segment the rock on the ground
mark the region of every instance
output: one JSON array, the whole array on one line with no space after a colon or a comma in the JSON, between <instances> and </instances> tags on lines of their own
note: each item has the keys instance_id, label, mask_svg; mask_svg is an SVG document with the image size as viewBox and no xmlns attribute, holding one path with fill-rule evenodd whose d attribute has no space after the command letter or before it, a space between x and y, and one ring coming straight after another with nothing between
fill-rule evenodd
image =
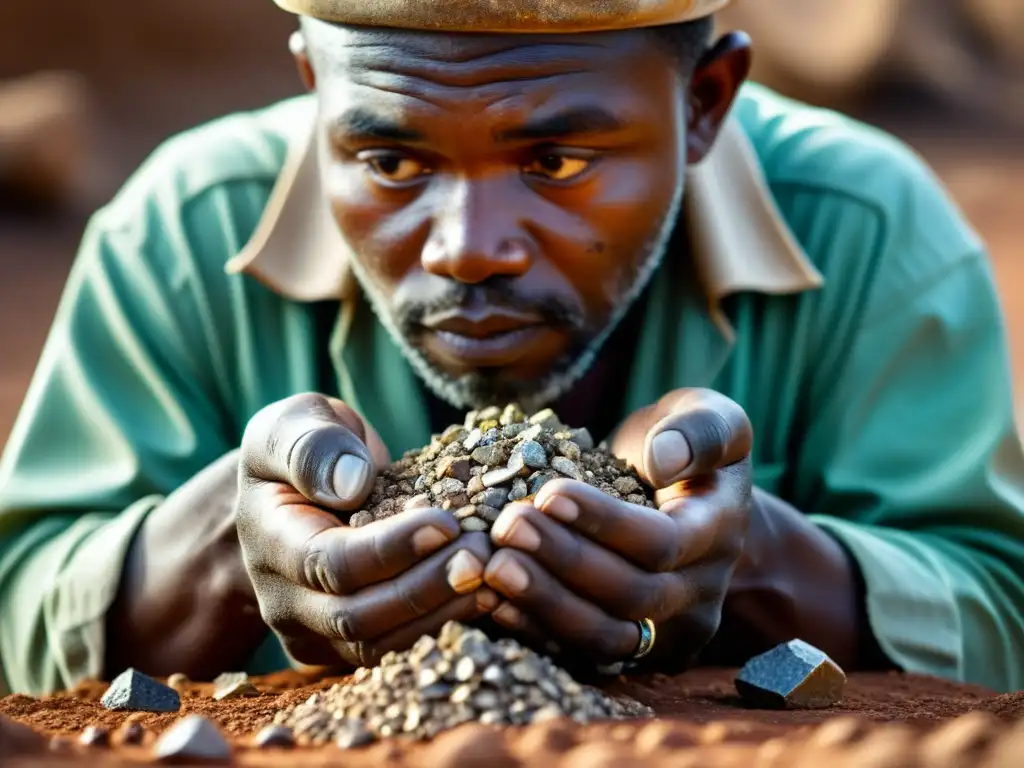
<instances>
[{"instance_id":1,"label":"rock on the ground","mask_svg":"<svg viewBox=\"0 0 1024 768\"><path fill-rule=\"evenodd\" d=\"M228 680L214 690L213 698L217 701L259 696L260 693L247 676L243 679Z\"/></svg>"},{"instance_id":2,"label":"rock on the ground","mask_svg":"<svg viewBox=\"0 0 1024 768\"><path fill-rule=\"evenodd\" d=\"M93 747L106 747L110 745L110 733L109 729L99 726L89 726L84 730L80 736L79 741L82 745Z\"/></svg>"},{"instance_id":3,"label":"rock on the ground","mask_svg":"<svg viewBox=\"0 0 1024 768\"><path fill-rule=\"evenodd\" d=\"M315 694L302 703L288 707L276 714L275 723L291 726L300 745L334 743L344 746L363 733L385 738L402 735L426 740L466 723L503 726L522 725L560 718L585 721L650 717L652 711L635 701L613 698L592 687L581 685L552 661L510 639L491 640L483 631L452 622L443 627L437 639L425 635L407 652L386 654L375 669L359 668L350 681Z\"/></svg>"},{"instance_id":4,"label":"rock on the ground","mask_svg":"<svg viewBox=\"0 0 1024 768\"><path fill-rule=\"evenodd\" d=\"M230 760L232 755L231 746L213 723L204 717L197 715L191 715L178 722L162 734L154 746L154 754L160 762L197 761L225 762Z\"/></svg>"},{"instance_id":5,"label":"rock on the ground","mask_svg":"<svg viewBox=\"0 0 1024 768\"><path fill-rule=\"evenodd\" d=\"M178 693L169 687L134 669L130 668L114 679L101 699L103 706L110 710L141 711L159 713L177 712L180 708L180 698Z\"/></svg>"},{"instance_id":6,"label":"rock on the ground","mask_svg":"<svg viewBox=\"0 0 1024 768\"><path fill-rule=\"evenodd\" d=\"M144 741L146 732L145 728L138 722L131 721L125 723L118 732L117 740L120 744L127 745L139 745Z\"/></svg>"},{"instance_id":7,"label":"rock on the ground","mask_svg":"<svg viewBox=\"0 0 1024 768\"><path fill-rule=\"evenodd\" d=\"M291 728L278 724L272 724L265 727L254 737L253 741L254 745L262 749L275 748L289 748L295 745L294 736Z\"/></svg>"},{"instance_id":8,"label":"rock on the ground","mask_svg":"<svg viewBox=\"0 0 1024 768\"><path fill-rule=\"evenodd\" d=\"M736 689L747 703L759 708L818 709L834 706L842 700L846 677L842 669L823 652L802 640L794 639L752 659L742 668L735 680Z\"/></svg>"}]
</instances>

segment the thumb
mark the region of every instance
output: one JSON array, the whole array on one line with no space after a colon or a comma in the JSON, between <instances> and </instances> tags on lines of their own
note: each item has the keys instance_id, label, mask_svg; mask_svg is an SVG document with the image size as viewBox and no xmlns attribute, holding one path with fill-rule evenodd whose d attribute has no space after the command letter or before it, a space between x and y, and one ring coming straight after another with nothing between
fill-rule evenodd
<instances>
[{"instance_id":1,"label":"thumb","mask_svg":"<svg viewBox=\"0 0 1024 768\"><path fill-rule=\"evenodd\" d=\"M753 440L753 430L745 411L734 401L714 391L703 389L686 389L675 391L661 400L648 416L654 423L648 430L644 440L642 467L647 481L657 489L667 488L678 482L708 474L741 461L749 455Z\"/></svg>"},{"instance_id":2,"label":"thumb","mask_svg":"<svg viewBox=\"0 0 1024 768\"><path fill-rule=\"evenodd\" d=\"M354 411L339 401L316 395L299 395L269 406L254 416L247 427L242 446L242 470L254 479L287 484L317 505L339 511L355 511L370 493L380 466L377 461L383 446L376 434L377 450L371 451L367 444L367 427Z\"/></svg>"}]
</instances>

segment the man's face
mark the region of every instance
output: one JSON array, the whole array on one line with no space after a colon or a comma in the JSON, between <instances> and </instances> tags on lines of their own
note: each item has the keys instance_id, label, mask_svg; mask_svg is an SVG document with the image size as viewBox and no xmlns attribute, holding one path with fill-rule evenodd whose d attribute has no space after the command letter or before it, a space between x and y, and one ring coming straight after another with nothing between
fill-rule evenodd
<instances>
[{"instance_id":1,"label":"man's face","mask_svg":"<svg viewBox=\"0 0 1024 768\"><path fill-rule=\"evenodd\" d=\"M340 230L354 253L354 268L381 321L391 330L418 372L440 397L461 408L514 400L532 408L561 396L585 371L605 338L645 285L665 249L681 198L686 158L684 89L677 63L643 32L545 37L458 35L354 30L315 22L306 24L321 107L321 156L327 193Z\"/></svg>"}]
</instances>

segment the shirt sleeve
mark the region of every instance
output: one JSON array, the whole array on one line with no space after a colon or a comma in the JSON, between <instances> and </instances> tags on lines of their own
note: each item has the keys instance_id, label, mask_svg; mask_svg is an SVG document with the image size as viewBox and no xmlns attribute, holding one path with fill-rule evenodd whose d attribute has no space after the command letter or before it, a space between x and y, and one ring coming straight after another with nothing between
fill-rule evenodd
<instances>
[{"instance_id":1,"label":"shirt sleeve","mask_svg":"<svg viewBox=\"0 0 1024 768\"><path fill-rule=\"evenodd\" d=\"M863 572L870 625L884 652L903 669L982 684L1003 692L1024 687L1024 508L1024 459L1016 430L1005 328L986 254L973 252L954 259L936 260L913 286L907 284L907 264L926 261L920 253L908 259L888 258L879 267L873 295L839 375L812 405L797 474L803 509L847 548Z\"/></svg>"},{"instance_id":2,"label":"shirt sleeve","mask_svg":"<svg viewBox=\"0 0 1024 768\"><path fill-rule=\"evenodd\" d=\"M152 194L138 202L130 189L119 207L98 212L87 229L32 382L0 465L0 659L8 687L14 692L41 693L73 685L78 680L104 673L104 617L116 594L125 556L135 531L166 495L232 447L232 429L216 378L218 366L206 332L211 313L187 271L194 232L187 227L177 198L160 203ZM206 209L217 211L216 199Z\"/></svg>"}]
</instances>

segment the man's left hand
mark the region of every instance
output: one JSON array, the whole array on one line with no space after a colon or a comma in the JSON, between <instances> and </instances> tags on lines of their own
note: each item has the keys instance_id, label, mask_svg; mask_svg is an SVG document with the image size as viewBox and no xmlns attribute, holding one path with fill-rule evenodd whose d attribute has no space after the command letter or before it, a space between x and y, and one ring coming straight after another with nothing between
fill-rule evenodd
<instances>
[{"instance_id":1,"label":"man's left hand","mask_svg":"<svg viewBox=\"0 0 1024 768\"><path fill-rule=\"evenodd\" d=\"M657 634L650 658L655 669L683 668L717 631L730 578L743 549L752 492L750 465L752 427L742 407L710 390L686 389L676 391L627 419L610 442L613 453L629 462L656 492L657 510L618 500L580 481L559 480L546 483L531 504L509 505L493 527L492 538L501 549L491 558L484 581L506 599L493 615L505 627L577 656L583 654L600 664L632 660L641 640L640 620L651 619Z\"/></svg>"}]
</instances>

